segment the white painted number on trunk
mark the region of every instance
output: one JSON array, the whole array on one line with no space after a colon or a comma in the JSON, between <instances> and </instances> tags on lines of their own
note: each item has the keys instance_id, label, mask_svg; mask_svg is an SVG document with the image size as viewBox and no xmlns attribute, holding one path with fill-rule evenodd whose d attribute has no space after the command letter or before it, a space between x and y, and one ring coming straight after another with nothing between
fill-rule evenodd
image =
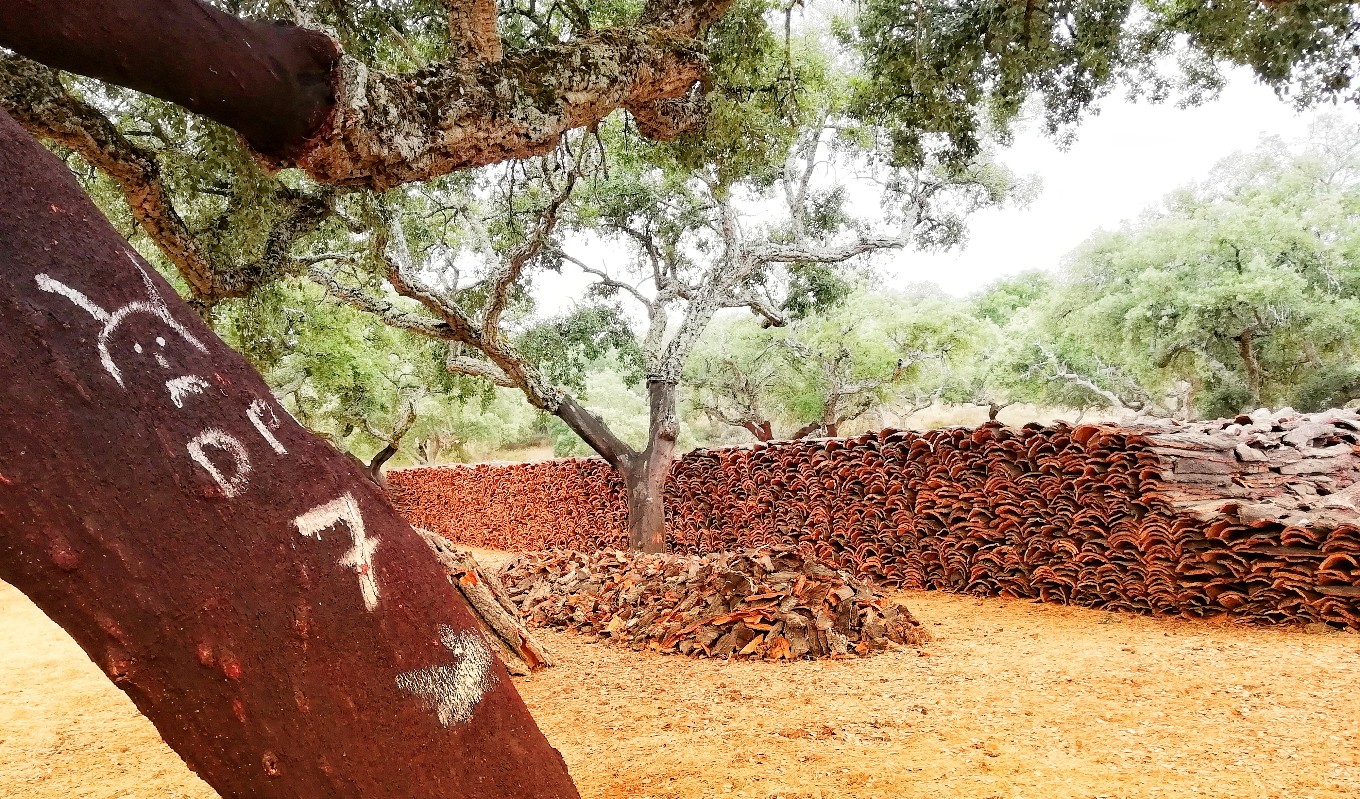
<instances>
[{"instance_id":1,"label":"white painted number on trunk","mask_svg":"<svg viewBox=\"0 0 1360 799\"><path fill-rule=\"evenodd\" d=\"M379 597L379 587L373 565L373 555L380 542L379 538L370 538L366 535L362 516L352 494L348 494L313 509L297 517L293 522L301 535L321 540L321 532L341 522L348 526L354 544L339 561L340 565L353 570L358 577L361 592L367 610L372 611L376 609Z\"/></svg>"},{"instance_id":2,"label":"white painted number on trunk","mask_svg":"<svg viewBox=\"0 0 1360 799\"><path fill-rule=\"evenodd\" d=\"M176 408L183 409L185 400L188 396L202 394L209 388L209 384L201 377L194 375L185 375L165 381L165 385L170 394L172 402Z\"/></svg>"},{"instance_id":3,"label":"white painted number on trunk","mask_svg":"<svg viewBox=\"0 0 1360 799\"><path fill-rule=\"evenodd\" d=\"M485 642L476 632L459 632L448 626L442 624L438 629L440 642L458 658L456 664L435 666L403 673L396 678L396 684L400 689L423 699L428 707L435 712L440 724L445 727L468 721L486 692L496 683L492 654Z\"/></svg>"}]
</instances>

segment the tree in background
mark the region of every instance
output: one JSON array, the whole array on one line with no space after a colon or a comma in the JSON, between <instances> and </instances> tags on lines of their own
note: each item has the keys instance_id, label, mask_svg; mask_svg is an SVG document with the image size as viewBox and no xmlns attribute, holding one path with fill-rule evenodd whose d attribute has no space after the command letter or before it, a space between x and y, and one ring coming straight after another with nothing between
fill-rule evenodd
<instances>
[{"instance_id":1,"label":"tree in background","mask_svg":"<svg viewBox=\"0 0 1360 799\"><path fill-rule=\"evenodd\" d=\"M1290 405L1309 410L1340 404L1360 393L1355 320L1360 318L1359 226L1357 222L1360 132L1326 120L1298 155L1278 141L1220 163L1207 180L1170 195L1162 206L1121 231L1099 233L1072 255L1065 278L1050 294L1015 312L1005 326L1013 382L1032 400L1082 408L1082 403L1159 415L1210 416L1234 414L1263 405Z\"/></svg>"},{"instance_id":2,"label":"tree in background","mask_svg":"<svg viewBox=\"0 0 1360 799\"><path fill-rule=\"evenodd\" d=\"M839 304L777 329L763 329L749 322L735 321L715 328L691 366L686 381L692 388L691 407L713 420L745 429L761 440L772 440L777 429L792 431L784 437L797 439L817 433L829 436L841 435L841 426L895 401L905 401L920 410L945 396L956 374L979 356L986 325L971 314L966 304L947 297L932 287L920 286L904 292L876 292L862 286Z\"/></svg>"},{"instance_id":3,"label":"tree in background","mask_svg":"<svg viewBox=\"0 0 1360 799\"><path fill-rule=\"evenodd\" d=\"M456 351L445 363L451 370L522 390L534 406L559 418L622 474L629 496L630 539L637 549L664 548L662 488L678 451L677 387L693 345L720 308L746 308L774 326L835 290L833 266L870 252L909 246L949 246L961 233L958 215L1000 200L1009 185L1007 174L986 165L969 172L883 169L898 230L878 234L850 221L843 187L815 183L814 174L833 158L853 163L870 155L859 140L836 138L828 109L812 119L776 161L756 160L743 136L721 154L733 156L687 168L685 150L661 151L611 130L602 133L609 173L592 175L595 142L583 138L564 151L507 172L489 193L504 204L487 219L525 219L523 233L468 253L483 264L464 274L450 258L448 241L426 245L423 262L413 258L411 243L394 225L385 276L394 293L419 302L430 315L416 315L392 298L343 282L321 265L311 271L333 296L407 330L454 343ZM582 308L597 320L558 341L593 341L590 330L606 330L610 349L638 354L648 394L648 432L637 450L581 404L558 370L562 359L541 357L546 350L526 350L514 339L512 310L534 268L573 268L588 277L597 300L630 302L642 318L638 329L606 325L599 306ZM559 232L565 226L626 248L632 259L609 267L573 250ZM755 224L742 204L780 201L784 218L775 224ZM514 212L535 196L542 198L538 214ZM744 158L743 172L723 168Z\"/></svg>"},{"instance_id":4,"label":"tree in background","mask_svg":"<svg viewBox=\"0 0 1360 799\"><path fill-rule=\"evenodd\" d=\"M694 412L714 423L745 430L758 441L769 441L777 438L798 439L815 432L816 426L810 425L778 436L774 425L785 421L776 417L776 405L772 396L784 367L770 328L749 319L729 317L717 320L701 338L685 371L684 382L687 389L686 405Z\"/></svg>"},{"instance_id":5,"label":"tree in background","mask_svg":"<svg viewBox=\"0 0 1360 799\"><path fill-rule=\"evenodd\" d=\"M1124 0L1056 0L1024 3L1005 0L926 0L905 4L895 0L868 0L854 18L838 24L839 35L863 57L866 79L857 83L853 103L854 115L891 133L899 159L915 162L943 149L947 158L974 158L986 140L1005 141L1027 105L1040 107L1043 127L1051 134L1068 138L1081 118L1095 109L1102 98L1121 86L1134 97L1157 101L1174 97L1187 105L1213 98L1226 81L1224 69L1241 65L1299 108L1337 100L1355 102L1360 95L1353 79L1360 67L1360 3L1325 0L1226 0L1219 2Z\"/></svg>"}]
</instances>

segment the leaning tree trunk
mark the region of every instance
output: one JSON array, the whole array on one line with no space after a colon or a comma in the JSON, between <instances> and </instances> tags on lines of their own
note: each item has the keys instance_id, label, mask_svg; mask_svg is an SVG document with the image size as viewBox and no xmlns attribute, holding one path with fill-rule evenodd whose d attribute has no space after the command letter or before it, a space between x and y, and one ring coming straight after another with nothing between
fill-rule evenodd
<instances>
[{"instance_id":1,"label":"leaning tree trunk","mask_svg":"<svg viewBox=\"0 0 1360 799\"><path fill-rule=\"evenodd\" d=\"M741 423L741 426L753 435L759 442L767 442L773 440L774 435L771 422L767 420L759 422L748 420Z\"/></svg>"},{"instance_id":2,"label":"leaning tree trunk","mask_svg":"<svg viewBox=\"0 0 1360 799\"><path fill-rule=\"evenodd\" d=\"M152 721L168 744L225 799L577 797L562 761L536 727L463 602L426 546L348 459L302 428L277 405L258 373L219 340L103 219L64 167L0 111L0 368L5 390L0 412L0 577L18 587L63 628Z\"/></svg>"}]
</instances>

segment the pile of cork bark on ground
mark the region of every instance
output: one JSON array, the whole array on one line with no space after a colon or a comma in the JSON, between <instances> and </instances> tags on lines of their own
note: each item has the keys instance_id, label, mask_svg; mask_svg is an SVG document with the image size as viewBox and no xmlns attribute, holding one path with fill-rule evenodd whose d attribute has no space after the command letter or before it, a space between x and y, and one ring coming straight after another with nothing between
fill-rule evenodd
<instances>
[{"instance_id":1,"label":"pile of cork bark on ground","mask_svg":"<svg viewBox=\"0 0 1360 799\"><path fill-rule=\"evenodd\" d=\"M530 627L548 627L592 634L632 648L702 657L775 660L865 655L900 646L914 646L926 640L925 630L904 606L887 601L874 585L810 560L791 547L770 547L739 553L717 553L704 556L658 555L612 550L589 553L562 551L530 553L507 564L499 574L507 593Z\"/></svg>"}]
</instances>

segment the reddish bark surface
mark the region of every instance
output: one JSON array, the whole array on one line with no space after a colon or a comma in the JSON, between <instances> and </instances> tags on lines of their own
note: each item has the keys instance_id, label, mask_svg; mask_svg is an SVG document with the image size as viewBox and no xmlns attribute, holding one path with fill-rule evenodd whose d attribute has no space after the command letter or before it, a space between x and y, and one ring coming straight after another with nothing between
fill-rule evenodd
<instances>
[{"instance_id":1,"label":"reddish bark surface","mask_svg":"<svg viewBox=\"0 0 1360 799\"><path fill-rule=\"evenodd\" d=\"M6 0L0 16L0 44L50 66L129 87L178 104L239 131L257 152L282 159L296 155L333 110L334 69L339 57L335 44L324 34L294 26L240 19L195 0L122 0L92 3L85 0Z\"/></svg>"},{"instance_id":2,"label":"reddish bark surface","mask_svg":"<svg viewBox=\"0 0 1360 799\"><path fill-rule=\"evenodd\" d=\"M427 548L352 464L277 408L267 386L242 358L220 342L111 228L58 161L0 112L0 375L4 384L0 415L0 577L15 585L64 628L156 726L166 740L223 798L577 797L563 762L536 727L503 669L477 637L475 621Z\"/></svg>"}]
</instances>

